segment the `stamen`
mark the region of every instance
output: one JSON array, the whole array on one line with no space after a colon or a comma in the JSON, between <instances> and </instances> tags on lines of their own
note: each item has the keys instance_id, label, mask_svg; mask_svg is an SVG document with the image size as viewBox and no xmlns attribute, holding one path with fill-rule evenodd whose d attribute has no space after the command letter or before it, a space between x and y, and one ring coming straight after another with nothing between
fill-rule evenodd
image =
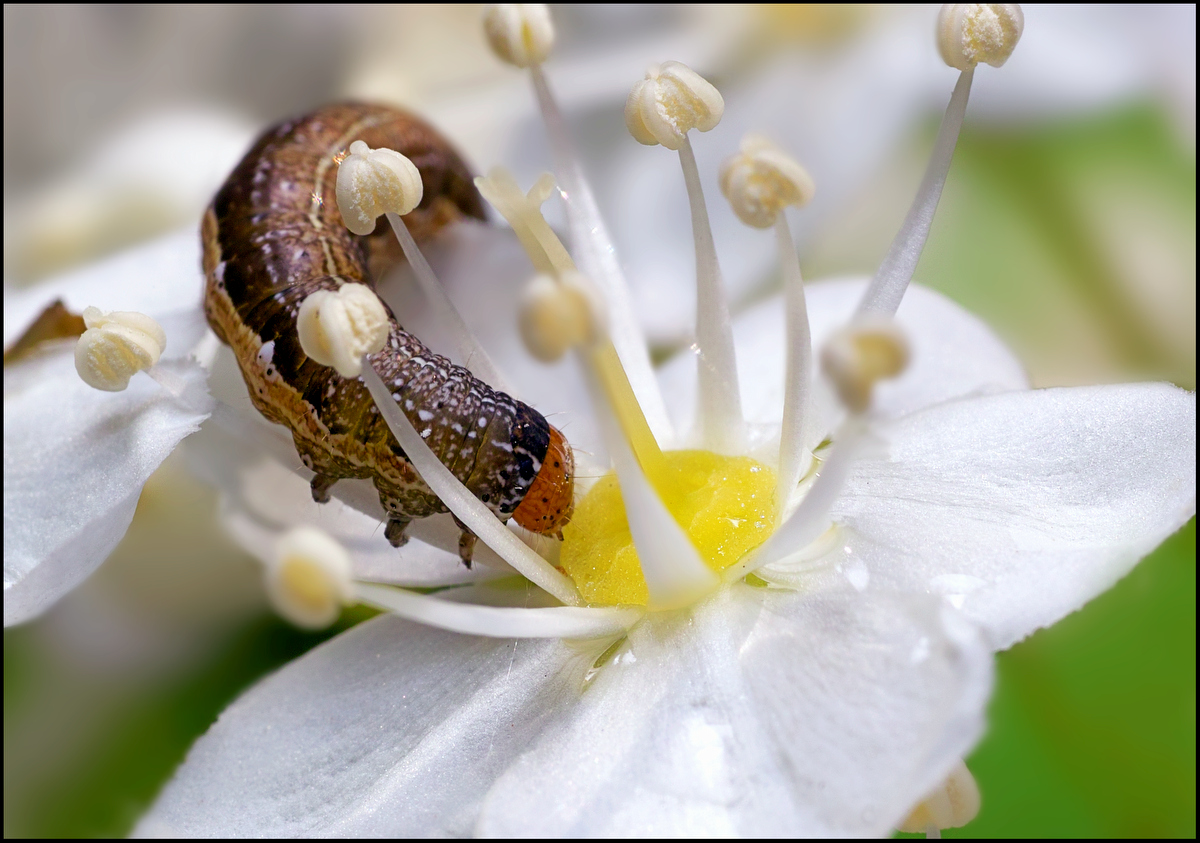
<instances>
[{"instance_id":1,"label":"stamen","mask_svg":"<svg viewBox=\"0 0 1200 843\"><path fill-rule=\"evenodd\" d=\"M928 838L939 838L941 829L962 827L978 816L981 803L980 791L974 777L964 763L960 759L943 783L924 798L898 827L899 831L910 833L925 832Z\"/></svg>"},{"instance_id":2,"label":"stamen","mask_svg":"<svg viewBox=\"0 0 1200 843\"><path fill-rule=\"evenodd\" d=\"M568 348L594 343L603 333L603 328L598 322L600 310L591 299L585 277L574 271L558 279L544 274L535 275L524 291L519 311L519 328L526 347L535 358L548 363L556 362Z\"/></svg>"},{"instance_id":3,"label":"stamen","mask_svg":"<svg viewBox=\"0 0 1200 843\"><path fill-rule=\"evenodd\" d=\"M571 258L540 212L540 201L535 201L546 183L554 183L548 173L527 194L521 191L515 180L507 170L497 167L485 178L476 178L481 193L511 225L538 272L569 278L578 272ZM593 380L602 387L602 391L644 471L653 479L661 476L662 457L660 448L643 412L611 339L603 335L580 352Z\"/></svg>"},{"instance_id":4,"label":"stamen","mask_svg":"<svg viewBox=\"0 0 1200 843\"><path fill-rule=\"evenodd\" d=\"M547 5L542 4L493 4L485 6L483 19L485 32L492 49L501 60L520 68L535 66L546 59L554 44L555 34Z\"/></svg>"},{"instance_id":5,"label":"stamen","mask_svg":"<svg viewBox=\"0 0 1200 843\"><path fill-rule=\"evenodd\" d=\"M415 209L423 197L423 184L419 170L405 155L387 148L371 149L365 142L358 140L350 144L349 153L339 164L336 183L336 196L340 213L347 228L361 237L374 232L378 216L390 212L404 215Z\"/></svg>"},{"instance_id":6,"label":"stamen","mask_svg":"<svg viewBox=\"0 0 1200 843\"><path fill-rule=\"evenodd\" d=\"M453 514L518 572L565 604L578 605L578 593L572 583L506 528L486 506L478 499L444 466L393 400L389 389L368 362L363 371L363 379L389 428L424 481Z\"/></svg>"},{"instance_id":7,"label":"stamen","mask_svg":"<svg viewBox=\"0 0 1200 843\"><path fill-rule=\"evenodd\" d=\"M343 606L354 602L351 575L352 566L349 556L339 543L323 531L310 527L297 527L282 535L277 543L275 556L266 569L266 590L272 604L281 615L297 626L308 629L324 629L337 619Z\"/></svg>"},{"instance_id":8,"label":"stamen","mask_svg":"<svg viewBox=\"0 0 1200 843\"><path fill-rule=\"evenodd\" d=\"M433 270L424 257L401 216L388 211L387 218L400 244L427 301L445 330L449 332L456 343L461 360L477 376L497 389L511 393L512 389L490 356L476 338L449 297Z\"/></svg>"},{"instance_id":9,"label":"stamen","mask_svg":"<svg viewBox=\"0 0 1200 843\"><path fill-rule=\"evenodd\" d=\"M945 182L965 113L974 68L962 72L956 85L937 136L928 166L913 203L876 274L858 307L858 314L879 314L889 316L896 312L921 256Z\"/></svg>"},{"instance_id":10,"label":"stamen","mask_svg":"<svg viewBox=\"0 0 1200 843\"><path fill-rule=\"evenodd\" d=\"M1023 13L1019 4L944 4L940 10L937 25L937 39L940 54L946 64L960 70L969 70L981 61L999 68L1005 63L1013 51L1023 32Z\"/></svg>"},{"instance_id":11,"label":"stamen","mask_svg":"<svg viewBox=\"0 0 1200 843\"><path fill-rule=\"evenodd\" d=\"M87 307L82 315L86 329L75 344L75 369L86 384L103 391L122 391L128 387L130 379L139 371L148 370L157 363L166 345L166 334L154 319L138 312L116 312L106 313L94 307Z\"/></svg>"},{"instance_id":12,"label":"stamen","mask_svg":"<svg viewBox=\"0 0 1200 843\"><path fill-rule=\"evenodd\" d=\"M707 449L729 454L741 451L745 435L730 317L695 158L688 137L689 130L709 131L717 125L723 113L723 100L714 86L680 62L668 62L650 67L630 93L625 110L626 125L634 139L646 145L659 144L678 151L688 193L695 245L697 284L697 335L699 376L698 429Z\"/></svg>"},{"instance_id":13,"label":"stamen","mask_svg":"<svg viewBox=\"0 0 1200 843\"><path fill-rule=\"evenodd\" d=\"M724 581L733 582L762 567L782 560L805 548L824 534L830 526L829 512L842 489L864 435L860 423L854 419L844 425L830 454L817 473L817 479L794 512L759 548L725 571Z\"/></svg>"},{"instance_id":14,"label":"stamen","mask_svg":"<svg viewBox=\"0 0 1200 843\"><path fill-rule=\"evenodd\" d=\"M908 342L898 325L889 317L864 317L834 333L823 348L821 358L822 369L834 384L843 403L854 413L862 413L869 407L875 382L896 376L906 368L909 358Z\"/></svg>"},{"instance_id":15,"label":"stamen","mask_svg":"<svg viewBox=\"0 0 1200 843\"><path fill-rule=\"evenodd\" d=\"M461 359L477 375L500 390L511 391L493 361L474 337L421 252L402 218L419 204L423 196L423 183L418 169L405 155L387 148L370 149L364 141L353 141L346 158L339 164L336 188L337 201L344 223L354 234L367 235L375 229L377 217L384 212L425 296L443 326L455 340Z\"/></svg>"},{"instance_id":16,"label":"stamen","mask_svg":"<svg viewBox=\"0 0 1200 843\"><path fill-rule=\"evenodd\" d=\"M648 607L655 610L678 608L692 603L718 586L721 581L704 562L684 530L676 522L649 482L631 451L619 437L609 437L611 454L623 498L627 520L649 595Z\"/></svg>"},{"instance_id":17,"label":"stamen","mask_svg":"<svg viewBox=\"0 0 1200 843\"><path fill-rule=\"evenodd\" d=\"M540 65L530 66L531 79L550 143L554 165L561 189L574 251L584 275L598 285L607 307L609 333L615 349L650 426L660 441L672 441L674 437L672 426L657 379L654 375L648 349L634 310L630 291L613 242L599 209L562 116Z\"/></svg>"},{"instance_id":18,"label":"stamen","mask_svg":"<svg viewBox=\"0 0 1200 843\"><path fill-rule=\"evenodd\" d=\"M382 350L386 342L390 328L387 311L372 290L363 284L351 283L343 285L335 291L320 290L308 296L301 305L297 317L297 331L301 346L306 355L321 365L334 367L344 378L356 377L361 373L363 355L376 353Z\"/></svg>"},{"instance_id":19,"label":"stamen","mask_svg":"<svg viewBox=\"0 0 1200 843\"><path fill-rule=\"evenodd\" d=\"M872 314L891 315L895 313L920 259L945 182L965 113L975 66L979 60L1000 67L1014 49L1023 29L1023 14L1018 4L946 4L939 14L937 35L939 50L947 64L962 71L956 85L939 130L927 169L910 210L858 308L859 315Z\"/></svg>"},{"instance_id":20,"label":"stamen","mask_svg":"<svg viewBox=\"0 0 1200 843\"><path fill-rule=\"evenodd\" d=\"M622 635L643 617L644 612L634 608L592 608L572 606L544 608L511 608L484 606L449 601L398 588L368 583L355 583L354 592L358 600L420 623L460 633L500 638L558 638L581 639L607 638Z\"/></svg>"},{"instance_id":21,"label":"stamen","mask_svg":"<svg viewBox=\"0 0 1200 843\"><path fill-rule=\"evenodd\" d=\"M807 466L809 455L805 447L812 364L811 338L802 279L794 243L783 210L789 205L803 206L812 199L815 187L809 174L783 151L761 136L747 135L741 142L739 153L723 162L720 177L721 189L739 218L748 225L759 228L775 226L784 281L787 334L787 352L784 407L776 495L780 516L786 511L790 497Z\"/></svg>"}]
</instances>

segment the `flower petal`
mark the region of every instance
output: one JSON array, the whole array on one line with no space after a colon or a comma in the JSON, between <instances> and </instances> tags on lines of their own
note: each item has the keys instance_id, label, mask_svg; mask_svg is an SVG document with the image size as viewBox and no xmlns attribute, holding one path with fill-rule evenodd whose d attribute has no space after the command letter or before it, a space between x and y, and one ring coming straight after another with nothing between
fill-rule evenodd
<instances>
[{"instance_id":1,"label":"flower petal","mask_svg":"<svg viewBox=\"0 0 1200 843\"><path fill-rule=\"evenodd\" d=\"M515 835L581 833L596 835L701 832L877 834L886 832L977 738L990 679L990 657L969 626L928 598L808 596L738 587L698 610L694 618L664 615L641 625L584 691L585 674L604 644L572 649L556 641L505 641L453 635L385 616L364 624L306 655L239 698L197 744L135 833L142 835L463 835L474 831Z\"/></svg>"},{"instance_id":2,"label":"flower petal","mask_svg":"<svg viewBox=\"0 0 1200 843\"><path fill-rule=\"evenodd\" d=\"M808 595L735 586L689 616L657 617L634 628L624 649L600 672L572 711L554 721L489 792L476 831L489 836L864 836L885 834L981 734L983 708L990 683L990 657L970 626L920 597Z\"/></svg>"},{"instance_id":3,"label":"flower petal","mask_svg":"<svg viewBox=\"0 0 1200 843\"><path fill-rule=\"evenodd\" d=\"M502 640L454 634L385 616L360 625L305 655L244 694L194 746L134 835L297 836L464 836L469 834L486 787L536 738L546 720L577 697L587 663L557 640Z\"/></svg>"},{"instance_id":4,"label":"flower petal","mask_svg":"<svg viewBox=\"0 0 1200 843\"><path fill-rule=\"evenodd\" d=\"M1028 388L1028 383L1018 361L986 324L934 290L914 285L909 288L896 317L908 336L912 351L910 367L898 378L878 385L871 410L876 417L893 418L963 395ZM742 313L733 323L744 409L748 421L778 430L783 411L786 338L782 297L776 296ZM805 286L813 347L819 349L829 335L850 320L868 283L866 279L820 281ZM660 380L677 429L689 430L696 392L696 366L692 353L675 356L660 371ZM821 375L814 377L813 422L809 427L818 442L843 414L830 387Z\"/></svg>"},{"instance_id":5,"label":"flower petal","mask_svg":"<svg viewBox=\"0 0 1200 843\"><path fill-rule=\"evenodd\" d=\"M1038 390L950 402L881 427L877 432L891 442L889 455L861 461L852 471L842 500L834 506L834 519L849 527L843 544L866 564L873 587L945 594L969 618L983 625L992 647L1002 649L1075 610L1113 584L1196 512L1196 395L1162 383Z\"/></svg>"},{"instance_id":6,"label":"flower petal","mask_svg":"<svg viewBox=\"0 0 1200 843\"><path fill-rule=\"evenodd\" d=\"M4 408L4 622L6 626L33 618L80 582L105 559L125 533L144 483L183 438L196 431L208 412L194 408L208 405L205 370L194 360L159 361L159 367L170 370L185 387L180 401L146 376L136 377L125 392L102 393L84 384L75 371L73 343L64 343L31 359L6 367ZM162 321L170 336L179 337L184 328L172 328L190 323L197 337L203 329L203 317L197 307Z\"/></svg>"}]
</instances>

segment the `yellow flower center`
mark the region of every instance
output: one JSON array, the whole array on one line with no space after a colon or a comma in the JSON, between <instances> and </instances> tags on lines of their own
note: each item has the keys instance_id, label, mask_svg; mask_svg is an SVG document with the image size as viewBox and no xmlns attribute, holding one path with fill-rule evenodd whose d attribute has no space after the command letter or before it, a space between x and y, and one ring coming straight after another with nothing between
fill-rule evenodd
<instances>
[{"instance_id":1,"label":"yellow flower center","mask_svg":"<svg viewBox=\"0 0 1200 843\"><path fill-rule=\"evenodd\" d=\"M688 535L704 562L716 573L724 570L767 539L774 529L776 472L749 457L726 457L702 450L662 453L666 469L655 486L669 512ZM617 477L613 472L600 479L577 505L573 519L565 528L559 566L572 578L585 600L591 605L647 604L648 592L629 527Z\"/></svg>"}]
</instances>

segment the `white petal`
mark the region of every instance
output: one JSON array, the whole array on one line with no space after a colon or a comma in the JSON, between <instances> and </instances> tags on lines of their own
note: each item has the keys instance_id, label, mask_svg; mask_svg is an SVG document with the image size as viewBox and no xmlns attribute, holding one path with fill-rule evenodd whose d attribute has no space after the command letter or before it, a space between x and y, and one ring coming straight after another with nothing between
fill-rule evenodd
<instances>
[{"instance_id":1,"label":"white petal","mask_svg":"<svg viewBox=\"0 0 1200 843\"><path fill-rule=\"evenodd\" d=\"M586 690L583 681L604 643L573 650L556 641L499 641L444 633L392 618L375 619L319 647L242 696L197 743L138 830L137 834L407 836L471 833L627 835L707 833L880 834L890 828L978 737L990 676L990 658L968 628L927 598L806 597L739 587L688 618L676 616L642 624Z\"/></svg>"},{"instance_id":2,"label":"white petal","mask_svg":"<svg viewBox=\"0 0 1200 843\"><path fill-rule=\"evenodd\" d=\"M863 836L885 834L979 737L990 678L990 658L967 624L940 613L927 598L820 596L736 586L699 609L693 617L658 617L635 628L614 662L602 668L573 711L550 724L529 751L495 784L485 801L477 832L491 836Z\"/></svg>"},{"instance_id":3,"label":"white petal","mask_svg":"<svg viewBox=\"0 0 1200 843\"><path fill-rule=\"evenodd\" d=\"M197 229L190 227L28 288L6 289L4 297L3 332L5 348L18 337L45 307L56 298L62 298L70 311L81 313L86 306L96 306L103 310L139 311L158 319L168 313L199 308L203 287L203 277L200 267L200 238ZM168 331L167 357L178 356L190 350L185 338L176 338Z\"/></svg>"},{"instance_id":4,"label":"white petal","mask_svg":"<svg viewBox=\"0 0 1200 843\"><path fill-rule=\"evenodd\" d=\"M386 616L367 622L317 648L257 685L232 705L192 750L134 835L233 836L466 836L470 831L486 788L535 738L547 720L577 697L589 659L576 656L558 640L513 641L457 635Z\"/></svg>"},{"instance_id":5,"label":"white petal","mask_svg":"<svg viewBox=\"0 0 1200 843\"><path fill-rule=\"evenodd\" d=\"M6 368L4 407L4 622L6 626L34 617L85 578L108 556L128 527L143 484L182 439L197 429L208 413L187 407L146 376L135 377L127 390L119 393L100 392L84 384L75 371L72 342ZM183 397L193 408L207 405L206 372L192 359L159 363L179 378L185 387ZM168 353L179 350L170 342L173 335L186 352L189 336L198 337L205 328L198 308L160 319L168 334Z\"/></svg>"},{"instance_id":6,"label":"white petal","mask_svg":"<svg viewBox=\"0 0 1200 843\"><path fill-rule=\"evenodd\" d=\"M1022 389L1029 386L1019 362L982 321L932 289L911 285L896 317L909 339L912 351L910 366L901 377L881 383L876 388L872 412L880 418L894 418L949 399L976 393ZM733 324L744 410L749 422L778 429L782 416L784 394L785 336L783 297L776 296L739 315ZM823 281L805 285L813 347L819 349L829 335L849 321L868 282L864 279ZM660 381L678 429L689 430L695 400L696 365L690 352L675 357L660 369ZM813 424L809 427L818 443L842 413L828 384L820 374L814 375Z\"/></svg>"},{"instance_id":7,"label":"white petal","mask_svg":"<svg viewBox=\"0 0 1200 843\"><path fill-rule=\"evenodd\" d=\"M951 402L881 427L876 432L890 441L890 456L861 462L850 475L843 499L834 506L834 519L849 527L843 544L866 563L873 587L943 594L970 618L984 626L991 645L1000 650L1082 606L1114 583L1196 512L1196 395L1162 383L1031 391Z\"/></svg>"}]
</instances>

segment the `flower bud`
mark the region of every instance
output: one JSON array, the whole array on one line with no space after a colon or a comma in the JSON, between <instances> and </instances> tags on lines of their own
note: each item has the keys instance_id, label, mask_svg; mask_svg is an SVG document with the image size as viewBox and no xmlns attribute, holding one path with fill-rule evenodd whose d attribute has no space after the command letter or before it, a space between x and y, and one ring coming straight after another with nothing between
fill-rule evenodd
<instances>
[{"instance_id":1,"label":"flower bud","mask_svg":"<svg viewBox=\"0 0 1200 843\"><path fill-rule=\"evenodd\" d=\"M967 70L982 62L998 67L1004 64L1013 51L1023 31L1023 13L1019 4L944 4L941 9L937 23L937 41L941 56L949 66L962 70Z\"/></svg>"},{"instance_id":2,"label":"flower bud","mask_svg":"<svg viewBox=\"0 0 1200 843\"><path fill-rule=\"evenodd\" d=\"M869 407L873 388L877 381L896 376L906 368L909 358L909 349L907 339L896 323L891 318L869 317L857 321L835 333L826 343L821 354L822 369L834 384L842 401L852 412L861 413Z\"/></svg>"},{"instance_id":3,"label":"flower bud","mask_svg":"<svg viewBox=\"0 0 1200 843\"><path fill-rule=\"evenodd\" d=\"M275 557L266 568L266 590L272 605L281 616L297 626L306 629L324 629L338 618L343 605L353 602L352 569L350 557L343 547L325 532L311 527L297 527L282 535L277 543Z\"/></svg>"},{"instance_id":4,"label":"flower bud","mask_svg":"<svg viewBox=\"0 0 1200 843\"><path fill-rule=\"evenodd\" d=\"M596 339L602 324L598 308L586 280L578 273L567 272L560 280L545 274L534 276L523 293L519 313L520 332L527 348L536 359L549 363L558 360L568 348L592 342Z\"/></svg>"},{"instance_id":5,"label":"flower bud","mask_svg":"<svg viewBox=\"0 0 1200 843\"><path fill-rule=\"evenodd\" d=\"M961 759L944 782L915 807L897 830L908 833L922 833L932 828L943 829L960 827L967 824L977 816L981 802L980 794L977 783Z\"/></svg>"},{"instance_id":6,"label":"flower bud","mask_svg":"<svg viewBox=\"0 0 1200 843\"><path fill-rule=\"evenodd\" d=\"M368 235L374 230L377 217L385 213L408 214L420 203L423 195L423 184L419 170L407 157L393 150L384 148L371 150L364 141L354 141L349 148L349 153L339 166L336 184L336 199L345 225L352 232L359 235Z\"/></svg>"},{"instance_id":7,"label":"flower bud","mask_svg":"<svg viewBox=\"0 0 1200 843\"><path fill-rule=\"evenodd\" d=\"M127 388L131 378L136 372L148 369L158 361L165 347L166 341L165 333L154 319L138 312L119 312L105 313L94 307L87 307L82 314L86 329L77 342L75 352L75 365L80 377L90 386L103 391L121 391Z\"/></svg>"},{"instance_id":8,"label":"flower bud","mask_svg":"<svg viewBox=\"0 0 1200 843\"><path fill-rule=\"evenodd\" d=\"M319 364L333 367L345 378L357 377L362 372L362 356L383 350L390 328L387 311L374 292L363 284L346 283L336 291L319 290L307 297L300 308L297 317L297 330L302 348L306 355Z\"/></svg>"},{"instance_id":9,"label":"flower bud","mask_svg":"<svg viewBox=\"0 0 1200 843\"><path fill-rule=\"evenodd\" d=\"M720 187L739 219L751 227L766 228L773 225L779 213L788 205L803 205L810 201L815 190L812 179L804 168L771 142L759 135L747 135L742 140L739 152L727 159L722 165L720 173Z\"/></svg>"},{"instance_id":10,"label":"flower bud","mask_svg":"<svg viewBox=\"0 0 1200 843\"><path fill-rule=\"evenodd\" d=\"M687 132L693 129L705 132L715 127L722 117L724 105L721 95L713 85L682 63L669 61L661 65L652 65L646 72L646 77L635 85L628 98L625 109L625 118L628 129L635 140L646 145L660 144L669 149L677 150L682 146Z\"/></svg>"},{"instance_id":11,"label":"flower bud","mask_svg":"<svg viewBox=\"0 0 1200 843\"><path fill-rule=\"evenodd\" d=\"M486 6L484 12L484 27L487 38L492 49L501 60L521 68L525 68L545 61L554 45L555 34L548 7L544 4L492 4Z\"/></svg>"}]
</instances>

